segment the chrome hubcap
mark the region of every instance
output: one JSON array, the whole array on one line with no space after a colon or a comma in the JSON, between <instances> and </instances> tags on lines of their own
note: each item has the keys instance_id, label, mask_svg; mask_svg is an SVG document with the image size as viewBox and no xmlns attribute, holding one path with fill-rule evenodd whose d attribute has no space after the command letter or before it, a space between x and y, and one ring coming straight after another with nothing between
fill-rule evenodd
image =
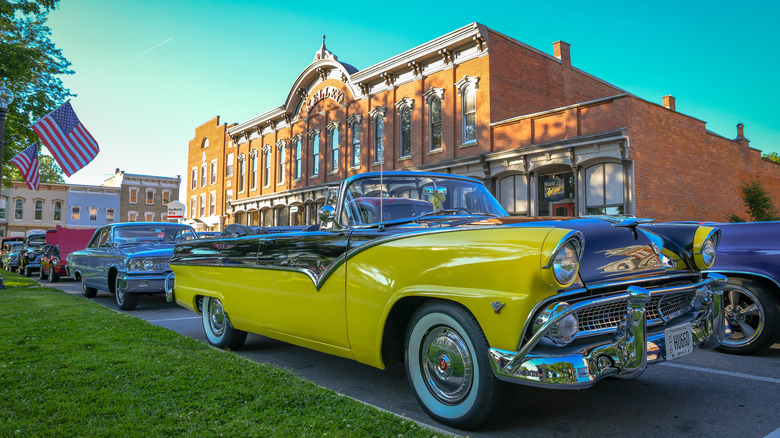
<instances>
[{"instance_id":1,"label":"chrome hubcap","mask_svg":"<svg viewBox=\"0 0 780 438\"><path fill-rule=\"evenodd\" d=\"M209 317L211 331L217 336L221 336L224 332L225 328L225 315L221 303L218 299L212 298L209 303L208 313Z\"/></svg>"},{"instance_id":2,"label":"chrome hubcap","mask_svg":"<svg viewBox=\"0 0 780 438\"><path fill-rule=\"evenodd\" d=\"M749 344L759 336L765 324L765 312L760 302L757 298L750 290L737 286L729 285L725 291L725 315L732 328L733 332L732 336L724 341L725 346L743 346Z\"/></svg>"},{"instance_id":3,"label":"chrome hubcap","mask_svg":"<svg viewBox=\"0 0 780 438\"><path fill-rule=\"evenodd\" d=\"M421 365L426 384L433 395L442 402L452 404L460 402L468 395L472 385L474 376L473 362L471 354L463 338L456 332L446 327L438 327L429 332L423 341L422 348Z\"/></svg>"}]
</instances>

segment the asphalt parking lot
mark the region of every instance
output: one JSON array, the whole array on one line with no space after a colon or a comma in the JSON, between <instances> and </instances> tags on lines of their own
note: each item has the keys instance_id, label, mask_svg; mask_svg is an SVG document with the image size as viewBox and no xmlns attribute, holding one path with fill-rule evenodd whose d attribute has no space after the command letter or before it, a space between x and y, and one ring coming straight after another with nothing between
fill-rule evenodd
<instances>
[{"instance_id":1,"label":"asphalt parking lot","mask_svg":"<svg viewBox=\"0 0 780 438\"><path fill-rule=\"evenodd\" d=\"M613 436L662 437L737 436L741 438L760 437L780 438L780 344L775 344L769 351L751 356L733 356L709 350L701 350L675 361L650 366L640 378L632 380L607 379L586 390L570 391L547 390L520 386L514 388L512 401L503 416L479 431L466 433L474 437L560 436ZM290 369L299 376L358 400L412 419L436 429L459 435L464 432L442 426L429 418L418 405L409 387L402 367L382 371L350 360L316 352L260 336L250 335L239 354L249 359ZM162 294L140 297L138 309L128 312L119 310L112 294L101 292L92 301L123 313L127 313L187 336L206 342L199 316L164 299ZM68 279L50 285L81 297L80 283Z\"/></svg>"}]
</instances>

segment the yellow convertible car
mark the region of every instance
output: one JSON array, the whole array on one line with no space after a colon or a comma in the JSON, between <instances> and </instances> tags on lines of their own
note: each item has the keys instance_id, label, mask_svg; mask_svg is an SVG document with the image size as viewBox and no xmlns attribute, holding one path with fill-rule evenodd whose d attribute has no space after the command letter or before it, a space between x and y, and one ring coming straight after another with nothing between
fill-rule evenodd
<instances>
[{"instance_id":1,"label":"yellow convertible car","mask_svg":"<svg viewBox=\"0 0 780 438\"><path fill-rule=\"evenodd\" d=\"M422 408L438 422L463 429L477 428L491 418L505 400L507 382L549 388L584 388L607 376L638 377L648 364L680 357L699 349L719 346L725 334L721 287L726 278L713 273L706 279L700 271L713 265L720 234L718 228L681 226L643 228L642 221L631 218L536 220L510 217L479 180L446 174L409 172L361 173L330 189L327 204L320 211L321 225L296 229L229 226L225 236L176 244L167 289L168 298L200 314L209 343L222 348L239 349L249 332L355 360L379 368L404 360L411 386Z\"/></svg>"}]
</instances>

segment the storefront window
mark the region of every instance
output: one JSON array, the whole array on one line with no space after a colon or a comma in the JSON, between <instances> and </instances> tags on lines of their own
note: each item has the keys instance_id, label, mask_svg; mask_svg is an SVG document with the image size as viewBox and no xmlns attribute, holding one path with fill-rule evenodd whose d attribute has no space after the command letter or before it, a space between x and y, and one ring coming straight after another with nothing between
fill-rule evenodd
<instances>
[{"instance_id":1,"label":"storefront window","mask_svg":"<svg viewBox=\"0 0 780 438\"><path fill-rule=\"evenodd\" d=\"M621 165L617 163L606 163L588 167L585 171L585 181L587 189L586 202L588 214L624 214L624 179Z\"/></svg>"},{"instance_id":2,"label":"storefront window","mask_svg":"<svg viewBox=\"0 0 780 438\"><path fill-rule=\"evenodd\" d=\"M575 185L573 172L566 172L556 174L540 175L537 182L539 206L539 216L574 216L575 194Z\"/></svg>"},{"instance_id":3,"label":"storefront window","mask_svg":"<svg viewBox=\"0 0 780 438\"><path fill-rule=\"evenodd\" d=\"M522 215L524 216L528 214L528 200L527 179L525 175L518 174L505 177L499 180L497 186L497 198L506 211L513 215Z\"/></svg>"}]
</instances>

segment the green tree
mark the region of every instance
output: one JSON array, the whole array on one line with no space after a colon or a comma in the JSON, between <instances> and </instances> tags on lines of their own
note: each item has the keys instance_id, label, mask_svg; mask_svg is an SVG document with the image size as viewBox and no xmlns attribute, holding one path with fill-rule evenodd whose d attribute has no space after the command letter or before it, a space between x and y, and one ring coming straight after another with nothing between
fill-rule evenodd
<instances>
[{"instance_id":1,"label":"green tree","mask_svg":"<svg viewBox=\"0 0 780 438\"><path fill-rule=\"evenodd\" d=\"M59 75L72 74L69 62L50 40L50 28L45 25L48 13L55 8L59 0L0 0L0 83L11 89L15 97L9 108L4 132L5 148L2 159L4 175L8 175L15 166L8 164L8 160L37 139L36 135L29 127L36 121L63 103L73 95L63 85Z\"/></svg>"},{"instance_id":2,"label":"green tree","mask_svg":"<svg viewBox=\"0 0 780 438\"><path fill-rule=\"evenodd\" d=\"M771 153L762 155L763 158L780 164L780 156L777 152L773 152Z\"/></svg>"},{"instance_id":3,"label":"green tree","mask_svg":"<svg viewBox=\"0 0 780 438\"><path fill-rule=\"evenodd\" d=\"M40 183L64 183L63 171L51 155L39 155L39 161ZM19 181L24 181L21 173L16 166L11 165L7 175L8 180Z\"/></svg>"},{"instance_id":4,"label":"green tree","mask_svg":"<svg viewBox=\"0 0 780 438\"><path fill-rule=\"evenodd\" d=\"M767 192L758 181L743 181L740 186L740 190L742 194L742 199L749 217L749 221L767 221L780 220L771 198ZM729 222L745 222L745 219L732 212L727 215Z\"/></svg>"}]
</instances>

